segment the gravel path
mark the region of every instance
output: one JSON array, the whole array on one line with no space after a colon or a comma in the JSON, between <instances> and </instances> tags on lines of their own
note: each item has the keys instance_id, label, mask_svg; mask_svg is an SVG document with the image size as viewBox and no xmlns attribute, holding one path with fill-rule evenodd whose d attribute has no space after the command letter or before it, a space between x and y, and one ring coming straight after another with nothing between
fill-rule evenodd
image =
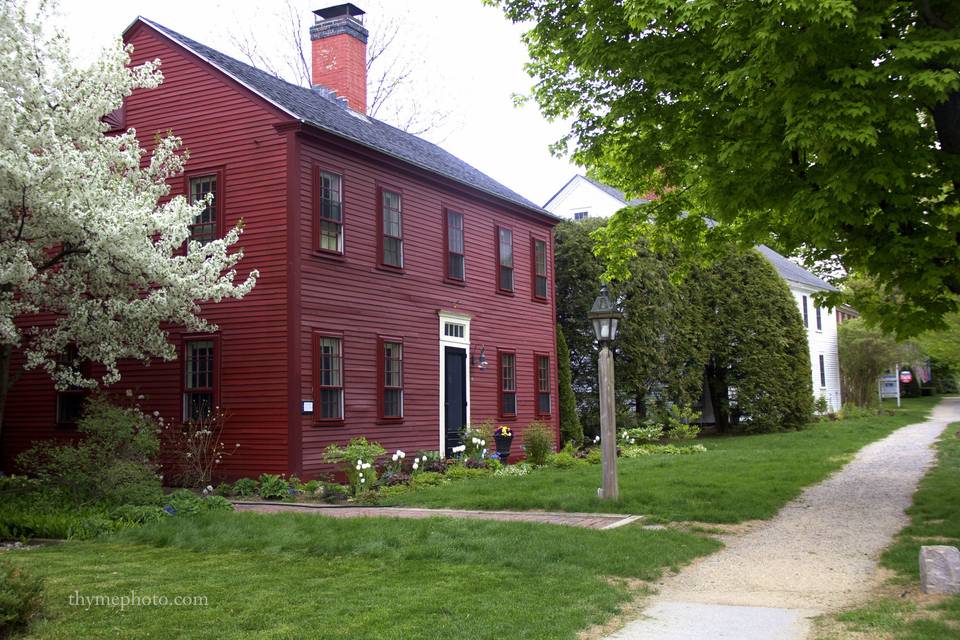
<instances>
[{"instance_id":1,"label":"gravel path","mask_svg":"<svg viewBox=\"0 0 960 640\"><path fill-rule=\"evenodd\" d=\"M862 449L847 466L823 482L807 489L770 521L741 536L724 539L727 548L696 563L679 574L663 580L646 616L610 637L622 640L671 639L761 638L768 640L804 638L809 629L809 617L855 604L877 585L877 559L896 533L909 522L905 514L920 479L936 459L932 445L949 422L960 421L960 398L946 398L936 407L929 421L907 426ZM760 611L779 622L761 622ZM709 619L724 620L710 629Z\"/></svg>"}]
</instances>

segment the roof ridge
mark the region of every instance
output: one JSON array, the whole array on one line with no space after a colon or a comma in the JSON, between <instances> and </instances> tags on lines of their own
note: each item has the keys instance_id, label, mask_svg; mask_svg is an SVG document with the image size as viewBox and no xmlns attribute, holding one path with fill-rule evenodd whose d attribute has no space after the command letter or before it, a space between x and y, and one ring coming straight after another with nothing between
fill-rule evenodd
<instances>
[{"instance_id":1,"label":"roof ridge","mask_svg":"<svg viewBox=\"0 0 960 640\"><path fill-rule=\"evenodd\" d=\"M487 175L437 144L370 116L354 112L319 95L311 88L296 84L223 53L143 16L139 16L124 33L139 21L178 44L255 94L299 121L425 170L526 209L550 220L560 220L556 216Z\"/></svg>"}]
</instances>

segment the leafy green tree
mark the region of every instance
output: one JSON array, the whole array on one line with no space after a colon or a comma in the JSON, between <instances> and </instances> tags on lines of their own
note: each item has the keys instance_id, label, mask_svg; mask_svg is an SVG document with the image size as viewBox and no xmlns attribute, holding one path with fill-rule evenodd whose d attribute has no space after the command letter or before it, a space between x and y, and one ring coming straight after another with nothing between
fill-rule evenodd
<instances>
[{"instance_id":1,"label":"leafy green tree","mask_svg":"<svg viewBox=\"0 0 960 640\"><path fill-rule=\"evenodd\" d=\"M718 428L722 431L763 432L802 428L809 420L813 401L808 346L800 312L787 286L771 264L756 251L730 248L706 270L696 275L699 294L703 297L706 349L708 353L706 376Z\"/></svg>"},{"instance_id":2,"label":"leafy green tree","mask_svg":"<svg viewBox=\"0 0 960 640\"><path fill-rule=\"evenodd\" d=\"M856 318L842 323L838 329L838 346L844 397L847 402L851 402L859 406L868 406L876 404L878 400L877 391L878 378L896 363L903 360L906 354L904 346L898 343L894 337L885 333L879 328L870 326L864 319Z\"/></svg>"},{"instance_id":3,"label":"leafy green tree","mask_svg":"<svg viewBox=\"0 0 960 640\"><path fill-rule=\"evenodd\" d=\"M570 352L563 332L559 324L556 329L559 397L559 415L561 440L564 444L568 442L582 443L584 438L583 429L578 415L576 398L572 385L572 376L570 362Z\"/></svg>"},{"instance_id":4,"label":"leafy green tree","mask_svg":"<svg viewBox=\"0 0 960 640\"><path fill-rule=\"evenodd\" d=\"M528 68L537 81L532 94L547 117L571 119L572 131L557 147L575 144L574 160L631 196L651 192L660 196L655 204L625 209L615 216L602 234L610 272L621 280L629 269L635 239L656 230L708 251L718 243L703 240L712 235L735 236L743 243L769 242L787 254L801 253L810 261L836 258L847 271L868 274L899 295L866 312L877 321L903 335L919 332L959 306L960 270L960 4L954 0L787 0L723 2L672 0L493 0L511 20L534 23L525 37L532 61ZM707 214L726 224L708 231L702 217Z\"/></svg>"}]
</instances>

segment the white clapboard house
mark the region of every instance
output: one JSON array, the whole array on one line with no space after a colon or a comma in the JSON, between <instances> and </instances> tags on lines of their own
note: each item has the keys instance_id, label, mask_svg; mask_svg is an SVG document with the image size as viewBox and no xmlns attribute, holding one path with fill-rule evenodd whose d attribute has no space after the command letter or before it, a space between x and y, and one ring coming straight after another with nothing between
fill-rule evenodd
<instances>
[{"instance_id":1,"label":"white clapboard house","mask_svg":"<svg viewBox=\"0 0 960 640\"><path fill-rule=\"evenodd\" d=\"M837 291L834 287L768 247L762 245L757 247L761 254L768 259L788 285L802 314L806 328L811 365L811 375L815 397L825 397L831 411L839 410L842 405L838 350L838 315L834 309L817 306L813 299L813 293L825 291ZM581 175L576 175L543 205L545 209L565 219L578 221L596 217L608 217L625 206L643 203L642 199L629 200L618 190ZM712 408L707 401L703 409L703 422L713 422Z\"/></svg>"}]
</instances>

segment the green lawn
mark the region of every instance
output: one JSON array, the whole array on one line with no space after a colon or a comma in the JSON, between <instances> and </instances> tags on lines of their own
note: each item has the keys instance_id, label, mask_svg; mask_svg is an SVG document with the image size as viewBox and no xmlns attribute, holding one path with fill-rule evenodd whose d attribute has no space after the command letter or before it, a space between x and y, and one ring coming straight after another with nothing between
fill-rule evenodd
<instances>
[{"instance_id":1,"label":"green lawn","mask_svg":"<svg viewBox=\"0 0 960 640\"><path fill-rule=\"evenodd\" d=\"M600 511L644 514L654 521L697 521L717 523L731 523L772 517L785 503L798 495L805 486L818 482L850 460L858 449L902 426L922 420L939 398L906 399L898 415L819 423L803 431L774 434L702 439L709 452L695 455L677 456L660 455L619 460L620 502L601 502L595 495L601 481L600 466L585 466L565 470L543 469L524 477L470 479L443 486L426 488L389 498L391 504L443 507L593 512Z\"/></svg>"},{"instance_id":2,"label":"green lawn","mask_svg":"<svg viewBox=\"0 0 960 640\"><path fill-rule=\"evenodd\" d=\"M45 618L33 625L25 637L50 639L103 638L321 638L325 639L486 638L574 638L577 631L610 618L625 601L638 594L621 579L654 580L665 567L677 567L720 546L715 540L675 531L649 531L633 525L606 532L539 524L468 521L373 519L340 520L300 514L225 513L167 520L154 525L89 542L70 542L55 547L5 554L26 569L46 578ZM130 607L70 606L70 594L120 596L133 592L140 596L205 596L207 606Z\"/></svg>"},{"instance_id":3,"label":"green lawn","mask_svg":"<svg viewBox=\"0 0 960 640\"><path fill-rule=\"evenodd\" d=\"M898 593L904 590L913 597L919 591L919 547L925 544L940 544L960 546L960 446L960 423L949 426L938 444L938 464L922 481L909 511L911 523L899 533L894 543L883 555L881 564L895 572L894 584ZM960 595L931 600L924 598L881 598L864 607L840 614L836 617L847 631L864 633L873 638L880 634L892 640L941 640L960 637ZM824 639L834 637L828 634L821 634Z\"/></svg>"}]
</instances>

